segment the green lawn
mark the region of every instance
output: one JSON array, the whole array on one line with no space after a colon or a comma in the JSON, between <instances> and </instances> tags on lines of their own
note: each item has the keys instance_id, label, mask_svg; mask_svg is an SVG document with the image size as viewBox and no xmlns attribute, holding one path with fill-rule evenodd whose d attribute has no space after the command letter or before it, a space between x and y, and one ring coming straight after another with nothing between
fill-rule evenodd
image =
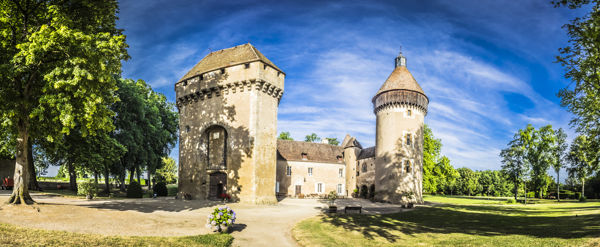
<instances>
[{"instance_id":1,"label":"green lawn","mask_svg":"<svg viewBox=\"0 0 600 247\"><path fill-rule=\"evenodd\" d=\"M420 245L431 246L448 245L471 246L600 246L600 202L579 203L575 202L556 203L549 201L542 201L538 204L505 204L506 198L482 198L428 196L424 199L429 202L436 202L432 206L422 207L403 213L384 215L363 215L321 216L305 220L297 224L293 231L294 236L303 246L411 246Z\"/></svg>"},{"instance_id":2,"label":"green lawn","mask_svg":"<svg viewBox=\"0 0 600 247\"><path fill-rule=\"evenodd\" d=\"M37 230L35 229L23 228L5 224L0 224L0 246L83 246L87 247L94 246L230 246L234 238L227 234L215 234L181 237L132 237L106 236L91 234L83 234L60 231Z\"/></svg>"}]
</instances>

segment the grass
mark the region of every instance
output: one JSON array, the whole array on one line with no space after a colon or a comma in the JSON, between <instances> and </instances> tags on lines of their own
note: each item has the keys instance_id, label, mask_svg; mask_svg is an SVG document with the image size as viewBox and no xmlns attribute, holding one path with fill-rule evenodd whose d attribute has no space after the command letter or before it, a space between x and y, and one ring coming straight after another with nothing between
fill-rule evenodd
<instances>
[{"instance_id":1,"label":"grass","mask_svg":"<svg viewBox=\"0 0 600 247\"><path fill-rule=\"evenodd\" d=\"M294 236L302 246L412 246L416 245L435 246L443 245L474 246L600 246L600 202L577 203L573 202L555 203L549 200L541 201L537 204L505 204L506 198L457 197L427 196L425 200L436 204L401 213L384 215L359 215L319 216L302 221L296 225L293 231Z\"/></svg>"},{"instance_id":2,"label":"grass","mask_svg":"<svg viewBox=\"0 0 600 247\"><path fill-rule=\"evenodd\" d=\"M147 237L107 236L92 234L84 234L61 231L55 231L31 229L18 227L6 224L0 224L0 246L84 246L88 247L93 246L230 246L234 238L227 234L215 234L179 237ZM101 227L111 227L109 226L98 226Z\"/></svg>"}]
</instances>

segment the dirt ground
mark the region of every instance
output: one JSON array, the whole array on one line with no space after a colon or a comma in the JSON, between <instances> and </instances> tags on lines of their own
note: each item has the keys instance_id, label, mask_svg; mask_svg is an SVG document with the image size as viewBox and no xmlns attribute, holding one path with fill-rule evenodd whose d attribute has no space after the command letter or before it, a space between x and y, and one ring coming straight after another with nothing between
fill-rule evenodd
<instances>
[{"instance_id":1,"label":"dirt ground","mask_svg":"<svg viewBox=\"0 0 600 247\"><path fill-rule=\"evenodd\" d=\"M295 224L303 219L317 215L326 207L326 202L313 199L297 199L287 198L272 206L261 206L236 203L228 204L212 201L194 200L190 201L176 200L172 198L140 199L87 200L33 193L32 196L37 204L30 206L17 206L0 204L0 222L32 228L110 235L155 236L179 236L205 234L213 232L205 227L207 216L216 206L228 205L236 212L238 219L233 228L234 246L297 246L291 235L291 229ZM340 209L347 205L362 205L367 213L388 213L397 212L401 210L398 206L370 202L366 200L356 199L346 199L335 201ZM7 191L0 191L0 202L6 201L9 195Z\"/></svg>"}]
</instances>

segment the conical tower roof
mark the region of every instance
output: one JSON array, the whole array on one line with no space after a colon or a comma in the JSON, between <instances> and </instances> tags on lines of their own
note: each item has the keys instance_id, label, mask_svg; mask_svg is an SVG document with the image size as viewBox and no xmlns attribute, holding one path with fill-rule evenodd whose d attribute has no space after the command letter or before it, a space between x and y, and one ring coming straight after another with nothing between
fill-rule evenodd
<instances>
[{"instance_id":1,"label":"conical tower roof","mask_svg":"<svg viewBox=\"0 0 600 247\"><path fill-rule=\"evenodd\" d=\"M427 107L429 100L420 85L419 85L406 66L406 58L400 53L395 60L395 68L375 95L372 100L374 107L374 111L376 112L383 107L394 104L413 105L421 108L425 112L427 112Z\"/></svg>"},{"instance_id":2,"label":"conical tower roof","mask_svg":"<svg viewBox=\"0 0 600 247\"><path fill-rule=\"evenodd\" d=\"M399 90L407 90L417 92L425 95L424 91L414 78L406 66L397 66L394 70L386 80L382 86L376 94L375 97L380 94L388 91Z\"/></svg>"}]
</instances>

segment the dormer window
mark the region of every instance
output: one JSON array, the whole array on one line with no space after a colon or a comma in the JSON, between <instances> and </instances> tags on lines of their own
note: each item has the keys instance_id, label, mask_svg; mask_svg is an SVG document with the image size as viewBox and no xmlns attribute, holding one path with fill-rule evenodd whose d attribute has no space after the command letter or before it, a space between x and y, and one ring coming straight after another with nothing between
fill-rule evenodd
<instances>
[{"instance_id":1,"label":"dormer window","mask_svg":"<svg viewBox=\"0 0 600 247\"><path fill-rule=\"evenodd\" d=\"M247 63L245 65L244 63L244 68L247 69L249 69L250 65L251 64Z\"/></svg>"},{"instance_id":2,"label":"dormer window","mask_svg":"<svg viewBox=\"0 0 600 247\"><path fill-rule=\"evenodd\" d=\"M223 74L225 73L225 68L221 68L223 69L220 69L220 73Z\"/></svg>"},{"instance_id":3,"label":"dormer window","mask_svg":"<svg viewBox=\"0 0 600 247\"><path fill-rule=\"evenodd\" d=\"M183 86L187 86L188 82L187 84L187 80L185 81L183 81Z\"/></svg>"},{"instance_id":4,"label":"dormer window","mask_svg":"<svg viewBox=\"0 0 600 247\"><path fill-rule=\"evenodd\" d=\"M306 153L301 153L302 160L308 160L308 154Z\"/></svg>"}]
</instances>

